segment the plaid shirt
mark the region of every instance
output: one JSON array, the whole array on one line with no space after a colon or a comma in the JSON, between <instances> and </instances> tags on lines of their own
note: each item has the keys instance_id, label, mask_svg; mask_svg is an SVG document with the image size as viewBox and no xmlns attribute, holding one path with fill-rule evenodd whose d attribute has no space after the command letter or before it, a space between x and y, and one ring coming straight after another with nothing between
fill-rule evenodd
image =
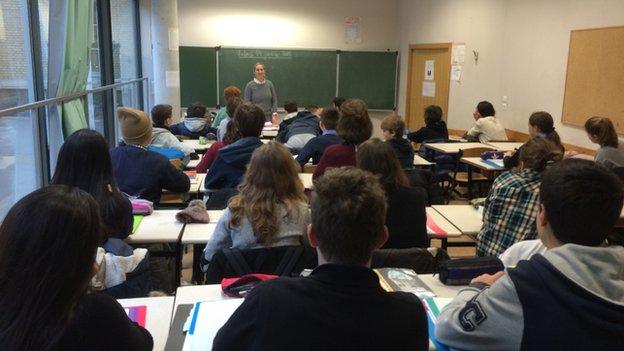
<instances>
[{"instance_id":1,"label":"plaid shirt","mask_svg":"<svg viewBox=\"0 0 624 351\"><path fill-rule=\"evenodd\" d=\"M483 217L483 226L477 237L477 256L498 255L515 243L522 240L535 239L537 235L536 224L536 217L539 207L538 203L539 187L541 183L541 176L538 172L528 169L518 171L509 171L502 174L495 180L486 200Z\"/></svg>"}]
</instances>

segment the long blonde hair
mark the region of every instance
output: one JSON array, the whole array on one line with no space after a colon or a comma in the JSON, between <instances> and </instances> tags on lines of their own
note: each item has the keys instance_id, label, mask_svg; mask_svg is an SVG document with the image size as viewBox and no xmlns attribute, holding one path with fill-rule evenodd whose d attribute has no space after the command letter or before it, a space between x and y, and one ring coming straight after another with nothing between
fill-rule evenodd
<instances>
[{"instance_id":1,"label":"long blonde hair","mask_svg":"<svg viewBox=\"0 0 624 351\"><path fill-rule=\"evenodd\" d=\"M242 220L245 216L251 223L255 236L262 245L270 244L279 229L279 220L277 216L277 204L284 204L287 209L287 217L293 215L295 211L299 211L298 205L306 200L303 184L298 176L299 167L288 150L280 144L275 142L271 142L255 150L239 187L239 195L233 197L229 202L228 207L232 214L230 226L235 227L240 226Z\"/></svg>"}]
</instances>

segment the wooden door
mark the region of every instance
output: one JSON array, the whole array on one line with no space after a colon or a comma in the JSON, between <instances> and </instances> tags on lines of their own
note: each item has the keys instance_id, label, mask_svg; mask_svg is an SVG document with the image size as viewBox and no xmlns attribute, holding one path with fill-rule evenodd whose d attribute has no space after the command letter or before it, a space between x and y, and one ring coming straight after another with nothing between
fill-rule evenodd
<instances>
[{"instance_id":1,"label":"wooden door","mask_svg":"<svg viewBox=\"0 0 624 351\"><path fill-rule=\"evenodd\" d=\"M410 45L409 50L409 60L408 65L406 113L405 118L409 129L413 131L418 129L424 126L423 112L425 107L432 105L437 105L442 108L444 115L443 119L447 121L448 101L450 80L451 60L451 55L452 43L442 43L440 44L424 44Z\"/></svg>"}]
</instances>

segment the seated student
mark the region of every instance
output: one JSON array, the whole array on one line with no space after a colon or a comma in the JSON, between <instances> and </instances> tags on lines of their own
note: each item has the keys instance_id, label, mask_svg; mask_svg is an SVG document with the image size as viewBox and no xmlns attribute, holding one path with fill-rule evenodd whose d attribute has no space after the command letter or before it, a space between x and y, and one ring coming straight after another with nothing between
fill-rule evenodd
<instances>
[{"instance_id":1,"label":"seated student","mask_svg":"<svg viewBox=\"0 0 624 351\"><path fill-rule=\"evenodd\" d=\"M602 166L587 160L567 159L555 165L545 173L540 190L540 208L537 218L538 236L548 249L545 253L535 255L527 261L520 261L516 268L492 275L483 275L473 279L471 285L459 291L458 295L442 310L437 320L436 334L440 341L454 349L473 350L620 350L624 341L624 281L622 273L624 258L624 248L620 246L603 246L603 242L619 218L624 198L622 184L617 177Z\"/></svg>"},{"instance_id":2,"label":"seated student","mask_svg":"<svg viewBox=\"0 0 624 351\"><path fill-rule=\"evenodd\" d=\"M235 112L238 107L243 101L240 97L234 97L229 100L226 106L227 115L221 122L219 126L217 131L218 141L222 141L227 131L227 124L233 119L229 116L233 116Z\"/></svg>"},{"instance_id":3,"label":"seated student","mask_svg":"<svg viewBox=\"0 0 624 351\"><path fill-rule=\"evenodd\" d=\"M320 115L320 127L323 132L322 135L316 137L307 142L305 146L300 150L296 159L302 167L312 158L312 164L317 165L326 148L331 145L339 144L343 141L338 137L335 129L339 118L339 113L337 109L332 107L328 107L323 109Z\"/></svg>"},{"instance_id":4,"label":"seated student","mask_svg":"<svg viewBox=\"0 0 624 351\"><path fill-rule=\"evenodd\" d=\"M478 141L482 143L486 143L492 141L508 141L505 129L501 123L500 120L495 117L495 111L493 105L487 101L482 101L478 103L473 115L475 122L472 128L468 131L466 133L464 137L471 141Z\"/></svg>"},{"instance_id":5,"label":"seated student","mask_svg":"<svg viewBox=\"0 0 624 351\"><path fill-rule=\"evenodd\" d=\"M534 138L525 144L520 152L520 164L518 169L505 172L496 178L486 199L483 214L483 226L477 237L476 248L478 256L498 255L515 243L522 240L535 239L537 234L535 222L538 209L538 191L542 179L541 175L549 163L560 160L563 155L560 149L548 140L540 138Z\"/></svg>"},{"instance_id":6,"label":"seated student","mask_svg":"<svg viewBox=\"0 0 624 351\"><path fill-rule=\"evenodd\" d=\"M239 105L234 114L233 119L236 129L239 133L240 139L220 149L216 158L205 179L205 188L213 190L225 188L235 188L239 184L254 150L263 145L259 137L264 126L265 118L264 112L257 106L248 102L244 102Z\"/></svg>"},{"instance_id":7,"label":"seated student","mask_svg":"<svg viewBox=\"0 0 624 351\"><path fill-rule=\"evenodd\" d=\"M374 138L361 144L357 153L357 164L358 168L368 171L377 176L386 192L388 203L388 209L385 223L389 231L389 238L383 248L397 248L428 247L429 240L427 234L425 209L427 194L425 189L410 187L408 180L391 146L376 138Z\"/></svg>"},{"instance_id":8,"label":"seated student","mask_svg":"<svg viewBox=\"0 0 624 351\"><path fill-rule=\"evenodd\" d=\"M224 136L222 141L217 141L213 143L210 147L205 153L195 169L197 173L206 173L218 155L219 150L228 145L240 139L240 135L236 129L233 120L229 120L227 124L227 130Z\"/></svg>"},{"instance_id":9,"label":"seated student","mask_svg":"<svg viewBox=\"0 0 624 351\"><path fill-rule=\"evenodd\" d=\"M152 138L150 144L157 147L173 149L181 151L184 155L183 163L187 164L190 159L191 155L195 154L195 150L191 147L179 141L169 130L169 126L172 122L172 106L165 104L154 105L151 111L151 115L153 124Z\"/></svg>"},{"instance_id":10,"label":"seated student","mask_svg":"<svg viewBox=\"0 0 624 351\"><path fill-rule=\"evenodd\" d=\"M283 107L286 113L285 117L284 117L283 121L286 121L294 117L298 114L298 107L296 102L294 101L287 101L284 105Z\"/></svg>"},{"instance_id":11,"label":"seated student","mask_svg":"<svg viewBox=\"0 0 624 351\"><path fill-rule=\"evenodd\" d=\"M224 96L224 106L221 107L214 118L211 125L212 129L218 129L224 119L229 119L231 115L227 114L227 104L234 98L240 98L241 94L240 89L235 86L229 86L224 89L223 98Z\"/></svg>"},{"instance_id":12,"label":"seated student","mask_svg":"<svg viewBox=\"0 0 624 351\"><path fill-rule=\"evenodd\" d=\"M106 264L117 269L101 269L97 275L102 283L93 287L112 295L117 298L145 297L151 289L151 282L146 249L134 249L122 240L128 237L131 233L133 225L133 213L132 206L128 198L119 191L115 179L108 146L104 137L96 131L85 129L81 129L70 135L61 147L51 184L58 185L65 185L77 187L89 193L99 205L103 228L103 232L99 242L102 260Z\"/></svg>"},{"instance_id":13,"label":"seated student","mask_svg":"<svg viewBox=\"0 0 624 351\"><path fill-rule=\"evenodd\" d=\"M174 192L187 192L190 187L189 177L170 163L165 156L145 149L151 139L152 127L146 112L124 107L118 107L117 113L123 140L126 145L118 146L110 151L113 168L120 190L127 194L158 203L163 189Z\"/></svg>"},{"instance_id":14,"label":"seated student","mask_svg":"<svg viewBox=\"0 0 624 351\"><path fill-rule=\"evenodd\" d=\"M281 133L279 131L276 140L285 144L285 146L294 153L298 153L299 150L304 147L307 142L321 134L322 132L319 125L319 117L314 113L319 113L320 109L315 106L310 106L304 111L298 112L296 116L281 123L283 124L289 122L284 128Z\"/></svg>"},{"instance_id":15,"label":"seated student","mask_svg":"<svg viewBox=\"0 0 624 351\"><path fill-rule=\"evenodd\" d=\"M296 101L287 101L283 107L287 114L286 114L284 118L279 124L278 132L276 136L276 140L282 143L286 141L284 138L285 132L287 127L294 121L298 114L298 107Z\"/></svg>"},{"instance_id":16,"label":"seated student","mask_svg":"<svg viewBox=\"0 0 624 351\"><path fill-rule=\"evenodd\" d=\"M73 133L66 139L59 152L55 170L50 183L54 184L74 186L87 192L94 197L100 207L104 231L102 243L110 237L124 239L131 233L133 224L132 206L129 199L119 191L113 172L113 168L107 142L103 136L94 130L82 129Z\"/></svg>"},{"instance_id":17,"label":"seated student","mask_svg":"<svg viewBox=\"0 0 624 351\"><path fill-rule=\"evenodd\" d=\"M306 198L303 185L298 176L298 168L290 153L280 143L270 142L254 151L242 182L239 188L240 194L232 197L217 224L214 233L205 247L204 254L206 260L210 261L215 253L224 248L235 247L241 249L247 249L301 244L303 235L310 220Z\"/></svg>"},{"instance_id":18,"label":"seated student","mask_svg":"<svg viewBox=\"0 0 624 351\"><path fill-rule=\"evenodd\" d=\"M422 304L414 294L400 292L386 292L380 285L378 275L370 269L372 251L382 246L389 235L384 225L386 206L384 191L375 177L366 172L352 168L331 169L315 185L316 196L312 200L312 223L308 228L308 240L317 249L319 265L308 277L282 278L262 283L249 293L242 304L219 331L214 339L213 350L404 350L429 350L426 315Z\"/></svg>"},{"instance_id":19,"label":"seated student","mask_svg":"<svg viewBox=\"0 0 624 351\"><path fill-rule=\"evenodd\" d=\"M600 146L595 155L595 162L602 164L610 168L619 167L624 167L624 144L619 142L618 137L612 122L609 118L599 117L590 117L585 124L585 129L590 140Z\"/></svg>"},{"instance_id":20,"label":"seated student","mask_svg":"<svg viewBox=\"0 0 624 351\"><path fill-rule=\"evenodd\" d=\"M318 164L313 173L313 180L323 175L326 169L331 167L352 166L356 166L356 147L363 142L369 139L372 134L372 125L365 102L359 99L351 99L346 101L341 105L340 112L340 116L336 128L338 136L343 140L343 144L337 144L327 147Z\"/></svg>"},{"instance_id":21,"label":"seated student","mask_svg":"<svg viewBox=\"0 0 624 351\"><path fill-rule=\"evenodd\" d=\"M402 136L405 129L405 123L400 116L395 115L391 115L384 118L381 123L381 127L384 139L393 149L400 164L403 169L409 169L413 168L414 160L414 151L410 142Z\"/></svg>"},{"instance_id":22,"label":"seated student","mask_svg":"<svg viewBox=\"0 0 624 351\"><path fill-rule=\"evenodd\" d=\"M194 102L187 108L185 117L183 121L179 123L170 126L170 130L172 134L188 137L194 139L198 139L200 136L205 137L213 131L208 123L206 116L206 108L201 102Z\"/></svg>"},{"instance_id":23,"label":"seated student","mask_svg":"<svg viewBox=\"0 0 624 351\"><path fill-rule=\"evenodd\" d=\"M52 185L34 191L13 205L0 226L0 279L3 283L0 292L0 350L153 350L153 341L149 332L129 319L123 307L113 298L105 294L89 292L89 283L97 268L94 264L96 249L103 231L97 202L87 193L77 188L63 185Z\"/></svg>"},{"instance_id":24,"label":"seated student","mask_svg":"<svg viewBox=\"0 0 624 351\"><path fill-rule=\"evenodd\" d=\"M431 140L448 139L448 131L446 123L442 120L443 112L439 106L435 105L429 105L424 110L424 118L425 126L414 132L408 134L406 138L415 143L422 143L425 141Z\"/></svg>"},{"instance_id":25,"label":"seated student","mask_svg":"<svg viewBox=\"0 0 624 351\"><path fill-rule=\"evenodd\" d=\"M528 125L528 129L530 138L540 137L550 141L561 149L562 153L565 153L565 149L561 142L559 135L555 130L552 116L547 112L543 111L539 111L531 114ZM519 152L524 145L510 155L504 157L504 165L507 170L518 166L519 162Z\"/></svg>"}]
</instances>

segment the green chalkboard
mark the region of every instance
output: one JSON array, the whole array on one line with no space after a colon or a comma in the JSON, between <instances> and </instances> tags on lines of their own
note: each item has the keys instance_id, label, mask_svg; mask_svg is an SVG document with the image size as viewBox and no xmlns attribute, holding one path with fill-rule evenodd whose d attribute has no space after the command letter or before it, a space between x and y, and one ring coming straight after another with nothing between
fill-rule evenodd
<instances>
[{"instance_id":1,"label":"green chalkboard","mask_svg":"<svg viewBox=\"0 0 624 351\"><path fill-rule=\"evenodd\" d=\"M278 99L278 107L282 107L285 101L295 101L300 107L313 104L323 106L330 104L336 93L336 63L337 57L335 51L288 50L230 48L220 48L219 53L219 86L221 90L230 85L235 85L243 91L247 83L253 79L253 65L257 62L264 62L268 79L274 83Z\"/></svg>"},{"instance_id":2,"label":"green chalkboard","mask_svg":"<svg viewBox=\"0 0 624 351\"><path fill-rule=\"evenodd\" d=\"M181 46L179 49L180 71L181 105L188 106L192 103L198 101L207 106L215 106L217 103L216 48L212 47L189 47Z\"/></svg>"},{"instance_id":3,"label":"green chalkboard","mask_svg":"<svg viewBox=\"0 0 624 351\"><path fill-rule=\"evenodd\" d=\"M341 51L339 63L339 96L354 98L361 98L366 102L369 109L393 109L395 105L396 77L397 52L365 52Z\"/></svg>"}]
</instances>

